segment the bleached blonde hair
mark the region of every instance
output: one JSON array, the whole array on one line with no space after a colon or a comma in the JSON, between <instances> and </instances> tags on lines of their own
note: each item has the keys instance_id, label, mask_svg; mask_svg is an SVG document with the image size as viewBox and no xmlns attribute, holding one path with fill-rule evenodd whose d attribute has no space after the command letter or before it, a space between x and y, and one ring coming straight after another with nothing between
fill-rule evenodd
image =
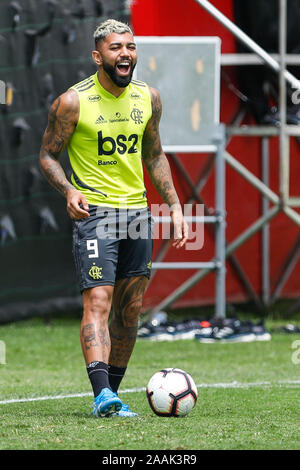
<instances>
[{"instance_id":1,"label":"bleached blonde hair","mask_svg":"<svg viewBox=\"0 0 300 470\"><path fill-rule=\"evenodd\" d=\"M113 33L122 34L127 33L127 32L133 35L133 33L131 29L128 24L112 19L108 19L99 25L96 29L93 36L94 36L95 43L97 46L97 42L104 39L109 35Z\"/></svg>"}]
</instances>

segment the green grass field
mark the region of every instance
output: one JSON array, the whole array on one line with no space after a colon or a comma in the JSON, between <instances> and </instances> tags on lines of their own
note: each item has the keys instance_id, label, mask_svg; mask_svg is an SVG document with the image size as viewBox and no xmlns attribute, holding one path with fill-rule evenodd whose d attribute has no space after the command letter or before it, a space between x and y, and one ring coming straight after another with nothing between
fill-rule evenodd
<instances>
[{"instance_id":1,"label":"green grass field","mask_svg":"<svg viewBox=\"0 0 300 470\"><path fill-rule=\"evenodd\" d=\"M93 399L79 343L79 319L73 318L53 319L48 326L40 319L0 326L0 339L6 344L6 365L0 364L0 449L69 450L139 450L264 449L300 449L299 377L300 365L292 361L293 342L300 339L300 335L293 335L273 333L271 341L233 344L201 344L195 340L185 340L170 342L154 342L138 340L125 378L121 386L122 393L121 398L140 414L134 419L115 418L97 419L91 416L91 406ZM186 418L161 418L153 414L147 402L144 389L153 373L164 367L178 367L190 373L198 386L199 395L197 405Z\"/></svg>"}]
</instances>

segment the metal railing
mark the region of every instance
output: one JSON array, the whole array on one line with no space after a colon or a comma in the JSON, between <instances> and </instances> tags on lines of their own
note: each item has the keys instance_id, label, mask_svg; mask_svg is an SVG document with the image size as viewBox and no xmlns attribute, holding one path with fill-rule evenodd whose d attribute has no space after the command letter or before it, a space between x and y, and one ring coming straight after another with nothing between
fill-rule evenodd
<instances>
[{"instance_id":1,"label":"metal railing","mask_svg":"<svg viewBox=\"0 0 300 470\"><path fill-rule=\"evenodd\" d=\"M286 54L286 36L287 4L286 0L279 0L279 54L269 54L207 0L194 0L226 28L233 33L236 38L249 48L252 53L246 54L221 54L221 66L255 64L265 64L278 73L280 94L279 102L280 110L280 126L238 126L241 117L237 116L234 125L226 126L227 142L235 136L257 136L262 138L261 150L262 154L262 181L227 151L224 152L226 162L255 188L259 191L262 197L262 215L225 248L225 258L229 260L245 289L251 296L260 312L265 313L266 309L280 294L282 288L291 273L297 258L300 254L300 235L282 266L281 272L272 293L270 287L270 274L269 270L270 250L269 222L282 212L300 227L300 214L293 208L300 207L300 197L290 197L289 192L290 161L289 137L300 137L300 126L286 125L286 93L287 83L296 90L300 90L300 81L285 68L287 64L300 64L300 55ZM260 230L262 231L262 300L258 297L249 280L234 256L236 250ZM279 183L278 194L269 188L269 139L275 136L279 137ZM156 308L155 312L171 305L183 295L193 286L204 278L212 270L205 268L196 273L188 279L177 289L173 292ZM223 304L226 298L225 289L221 296ZM220 316L225 316L224 306L222 311ZM268 207L271 202L272 208ZM225 283L220 290L224 289ZM224 206L224 201L220 204Z\"/></svg>"},{"instance_id":2,"label":"metal railing","mask_svg":"<svg viewBox=\"0 0 300 470\"><path fill-rule=\"evenodd\" d=\"M300 227L300 214L294 209L300 206L300 197L291 197L289 184L290 176L290 150L289 145L290 137L300 137L300 126L286 125L287 108L286 99L287 83L296 90L300 90L300 81L285 68L289 64L300 64L300 55L286 53L287 19L287 0L279 0L279 54L269 54L207 0L194 0L255 54L225 54L221 56L221 66L232 65L266 64L279 74L279 94L280 126L227 126L227 133L230 137L237 136L260 136L262 140L262 181L257 177L229 153L225 152L226 162L262 194L262 216L256 221L243 233L227 247L226 256L233 252L254 234L262 229L262 293L263 301L266 307L273 303L279 295L292 270L299 255L300 240L296 240L295 244L291 249L282 266L281 273L271 294L270 290L269 267L270 248L269 241L269 222L278 214L282 212ZM278 194L271 190L269 186L269 137L279 136L279 183ZM274 205L270 210L269 201Z\"/></svg>"},{"instance_id":3,"label":"metal railing","mask_svg":"<svg viewBox=\"0 0 300 470\"><path fill-rule=\"evenodd\" d=\"M216 183L215 184L215 216L192 217L186 216L185 218L187 222L195 222L206 223L215 225L215 257L211 261L205 262L164 262L161 261L166 253L166 249L161 249L157 259L152 264L153 271L151 276L155 275L157 269L197 269L197 272L176 289L149 312L149 316L153 316L158 312L173 304L177 300L208 274L212 272L216 272L215 316L221 318L226 317L226 273L225 260L226 256L225 247L225 162L224 154L225 140L225 126L221 124L216 129L216 135L210 151L215 154ZM153 217L157 223L162 223L171 221L169 217ZM193 186L194 192L197 198L198 187ZM202 152L209 153L206 147ZM164 148L165 151L169 150Z\"/></svg>"}]
</instances>

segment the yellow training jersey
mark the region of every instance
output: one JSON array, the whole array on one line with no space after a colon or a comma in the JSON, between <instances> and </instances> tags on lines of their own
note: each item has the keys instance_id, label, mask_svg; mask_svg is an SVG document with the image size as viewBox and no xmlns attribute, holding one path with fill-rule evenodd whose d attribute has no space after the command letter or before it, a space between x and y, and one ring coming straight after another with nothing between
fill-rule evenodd
<instances>
[{"instance_id":1,"label":"yellow training jersey","mask_svg":"<svg viewBox=\"0 0 300 470\"><path fill-rule=\"evenodd\" d=\"M79 119L75 130L68 144L68 153L73 172L71 179L72 183L86 198L88 203L101 206L142 208L147 206L146 192L144 184L144 180L141 151L143 134L148 121L152 114L150 91L146 83L134 79L124 90L122 94L117 98L104 89L99 82L97 73L89 77L71 87L78 93L80 105Z\"/></svg>"}]
</instances>

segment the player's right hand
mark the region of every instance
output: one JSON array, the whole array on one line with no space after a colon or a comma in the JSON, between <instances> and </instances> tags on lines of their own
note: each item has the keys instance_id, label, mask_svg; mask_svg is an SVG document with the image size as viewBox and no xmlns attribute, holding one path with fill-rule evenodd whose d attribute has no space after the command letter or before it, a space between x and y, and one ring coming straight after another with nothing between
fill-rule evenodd
<instances>
[{"instance_id":1,"label":"player's right hand","mask_svg":"<svg viewBox=\"0 0 300 470\"><path fill-rule=\"evenodd\" d=\"M85 197L79 191L74 188L75 189L70 189L67 194L67 211L70 217L77 220L84 219L88 218L90 215L88 211L89 210L89 206L87 202Z\"/></svg>"}]
</instances>

